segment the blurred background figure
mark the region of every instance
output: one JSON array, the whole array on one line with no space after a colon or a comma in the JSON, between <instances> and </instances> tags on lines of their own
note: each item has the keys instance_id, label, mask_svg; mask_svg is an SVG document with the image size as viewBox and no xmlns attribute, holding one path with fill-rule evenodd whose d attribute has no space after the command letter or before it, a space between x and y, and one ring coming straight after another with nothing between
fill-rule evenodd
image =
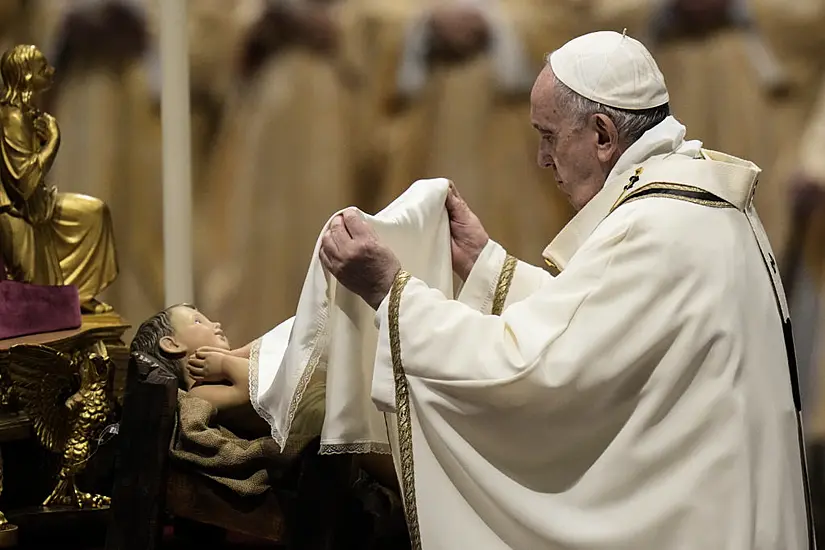
<instances>
[{"instance_id":1,"label":"blurred background figure","mask_svg":"<svg viewBox=\"0 0 825 550\"><path fill-rule=\"evenodd\" d=\"M365 80L362 51L359 44L360 18L359 0L302 0L293 2L265 2L242 39L242 46L229 75L234 84L223 110L214 150L207 162L204 183L208 191L195 228L198 237L196 263L199 301L207 310L222 317L236 339L249 342L294 313L319 231L333 212L359 201L357 186L373 176L362 165L361 144L368 141L359 122L361 91Z\"/></svg>"},{"instance_id":2,"label":"blurred background figure","mask_svg":"<svg viewBox=\"0 0 825 550\"><path fill-rule=\"evenodd\" d=\"M0 0L0 47L4 51L16 44L27 41L31 41L30 11L27 7L25 0Z\"/></svg>"},{"instance_id":3,"label":"blurred background figure","mask_svg":"<svg viewBox=\"0 0 825 550\"><path fill-rule=\"evenodd\" d=\"M56 80L48 101L62 131L61 149L50 175L53 181L64 190L98 197L110 205L121 274L103 296L128 318L141 318L151 313L153 305L162 303L163 293L160 120L149 84L146 59L154 38L146 7L141 2L106 0L42 0L30 3L37 40L46 46L45 53L55 66Z\"/></svg>"},{"instance_id":4,"label":"blurred background figure","mask_svg":"<svg viewBox=\"0 0 825 550\"><path fill-rule=\"evenodd\" d=\"M809 367L805 405L807 405L809 457L812 472L813 500L820 520L817 533L820 545L825 544L822 532L825 527L825 324L822 313L825 303L825 80L823 80L816 106L809 119L801 140L801 149L795 173L791 181L792 228L785 274L791 279L793 297L798 306L794 322L804 330L806 339L801 350Z\"/></svg>"},{"instance_id":5,"label":"blurred background figure","mask_svg":"<svg viewBox=\"0 0 825 550\"><path fill-rule=\"evenodd\" d=\"M541 251L573 213L556 185L551 172L537 168L538 134L529 126L529 94L536 75L544 65L544 55L576 35L581 14L574 2L543 2L532 0L468 1L427 1L400 0L391 2L371 1L367 16L371 28L368 65L373 69L372 106L377 109L374 151L382 157L386 174L376 195L375 209L386 204L408 187L411 181L425 177L447 176L458 184L466 200L483 220L491 236L516 255L539 263Z\"/></svg>"},{"instance_id":6,"label":"blurred background figure","mask_svg":"<svg viewBox=\"0 0 825 550\"><path fill-rule=\"evenodd\" d=\"M667 79L674 113L688 128L689 134L703 140L706 147L725 151L753 161L763 169L756 199L757 206L778 258L783 258L788 243L791 214L787 184L798 158L801 133L812 108L825 60L821 54L825 38L821 30L825 17L825 3L821 0L800 0L789 3L782 0L665 0L654 13L649 26L649 41Z\"/></svg>"}]
</instances>

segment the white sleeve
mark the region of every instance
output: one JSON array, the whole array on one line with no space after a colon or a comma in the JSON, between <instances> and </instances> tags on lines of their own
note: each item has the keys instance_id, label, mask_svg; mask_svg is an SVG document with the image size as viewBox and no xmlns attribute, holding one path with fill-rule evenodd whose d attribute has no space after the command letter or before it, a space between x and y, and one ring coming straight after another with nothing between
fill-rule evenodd
<instances>
[{"instance_id":1,"label":"white sleeve","mask_svg":"<svg viewBox=\"0 0 825 550\"><path fill-rule=\"evenodd\" d=\"M602 224L559 277L549 278L539 290L506 308L500 316L486 315L458 301L449 300L417 279L411 279L404 285L395 284L389 298L379 309L379 338L373 382L373 399L382 410L394 411L394 374L414 378L456 406L516 406L540 392L544 403L550 396L555 407L593 400L591 392L618 378L625 378L643 363L639 357L667 332L665 320L675 319L676 283L665 288L656 285L649 275L666 260L677 263L670 250L653 250L656 245L643 231L637 231L617 217ZM393 329L398 349L392 350ZM491 265L487 275L495 271ZM634 330L627 324L633 320Z\"/></svg>"},{"instance_id":2,"label":"white sleeve","mask_svg":"<svg viewBox=\"0 0 825 550\"><path fill-rule=\"evenodd\" d=\"M457 298L460 302L482 313L490 314L502 276L506 274L505 265L509 257L505 249L491 239L482 251L460 292ZM505 295L506 300L505 307L525 298L537 290L552 278L545 270L517 260L513 269L512 278Z\"/></svg>"}]
</instances>

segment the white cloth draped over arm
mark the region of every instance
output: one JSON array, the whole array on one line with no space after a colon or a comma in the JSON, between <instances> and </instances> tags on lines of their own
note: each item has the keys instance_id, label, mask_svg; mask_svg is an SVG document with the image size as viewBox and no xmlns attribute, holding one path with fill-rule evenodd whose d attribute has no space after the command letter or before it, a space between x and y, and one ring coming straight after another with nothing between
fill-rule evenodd
<instances>
[{"instance_id":1,"label":"white cloth draped over arm","mask_svg":"<svg viewBox=\"0 0 825 550\"><path fill-rule=\"evenodd\" d=\"M321 433L321 453L390 453L387 425L392 422L379 412L371 399L371 383L378 332L374 324L374 311L357 296L339 284L323 267L319 258L320 243L326 229L326 224L318 237L294 319L280 325L265 335L253 349L250 356L250 392L256 411L271 425L273 437L283 449L292 436L299 408L312 381L323 382L325 387L325 416ZM453 279L450 256L449 224L445 204L449 183L446 179L418 180L403 194L375 216L361 213L383 242L392 249L406 268L433 287L451 294Z\"/></svg>"}]
</instances>

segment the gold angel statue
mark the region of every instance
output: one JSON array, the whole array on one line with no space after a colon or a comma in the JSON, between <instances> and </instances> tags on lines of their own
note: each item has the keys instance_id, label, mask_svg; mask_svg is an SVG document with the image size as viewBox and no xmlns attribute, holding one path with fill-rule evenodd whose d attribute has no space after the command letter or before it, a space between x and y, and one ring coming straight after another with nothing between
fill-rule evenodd
<instances>
[{"instance_id":1,"label":"gold angel statue","mask_svg":"<svg viewBox=\"0 0 825 550\"><path fill-rule=\"evenodd\" d=\"M90 349L68 354L40 345L17 345L10 348L9 369L16 395L32 421L38 440L50 451L63 453L57 485L43 504L98 508L110 504L109 497L80 492L75 483L75 476L82 471L91 455L91 443L105 423L112 409L109 387L112 364L104 344L98 340Z\"/></svg>"},{"instance_id":2,"label":"gold angel statue","mask_svg":"<svg viewBox=\"0 0 825 550\"><path fill-rule=\"evenodd\" d=\"M34 45L18 45L5 52L0 59L0 73L3 83L0 99L0 153L0 253L11 278L23 282L51 285L75 285L78 289L82 306L85 312L104 312L112 309L94 297L112 283L118 273L111 219L107 206L97 198L71 193L58 193L55 187L48 183L46 177L56 157L60 143L60 131L54 117L37 109L33 102L36 97L51 86L54 70L39 50Z\"/></svg>"}]
</instances>

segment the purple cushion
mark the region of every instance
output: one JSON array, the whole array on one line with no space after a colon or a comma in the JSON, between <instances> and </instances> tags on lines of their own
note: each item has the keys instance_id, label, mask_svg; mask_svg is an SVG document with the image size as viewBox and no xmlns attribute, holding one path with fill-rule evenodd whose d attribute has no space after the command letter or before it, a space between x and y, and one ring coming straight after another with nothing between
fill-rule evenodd
<instances>
[{"instance_id":1,"label":"purple cushion","mask_svg":"<svg viewBox=\"0 0 825 550\"><path fill-rule=\"evenodd\" d=\"M5 339L34 334L79 328L82 322L78 292L75 286L51 286L30 284L0 279L0 339Z\"/></svg>"}]
</instances>

